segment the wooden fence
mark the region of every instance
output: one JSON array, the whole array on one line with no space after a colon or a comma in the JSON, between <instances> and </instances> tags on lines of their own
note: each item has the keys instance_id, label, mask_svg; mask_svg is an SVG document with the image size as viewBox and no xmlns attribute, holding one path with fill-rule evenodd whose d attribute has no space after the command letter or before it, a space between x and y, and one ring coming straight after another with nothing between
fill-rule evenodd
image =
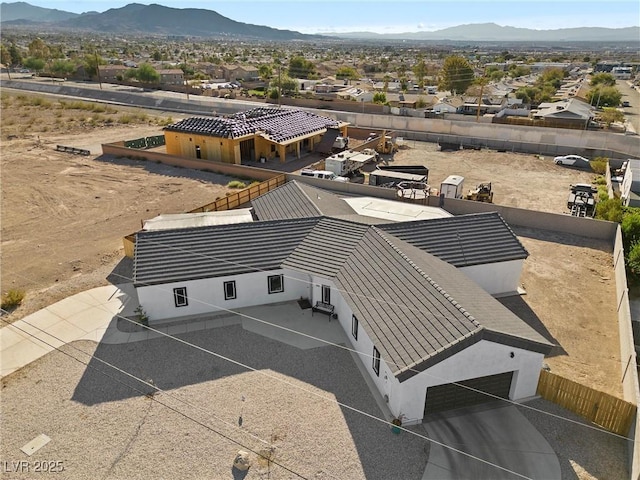
<instances>
[{"instance_id":1,"label":"wooden fence","mask_svg":"<svg viewBox=\"0 0 640 480\"><path fill-rule=\"evenodd\" d=\"M210 203L189 211L188 213L211 212L229 210L240 206L247 203L253 199L278 187L286 183L286 176L282 174L236 192L231 193ZM134 257L136 234L134 233L123 237L124 255L130 258Z\"/></svg>"},{"instance_id":2,"label":"wooden fence","mask_svg":"<svg viewBox=\"0 0 640 480\"><path fill-rule=\"evenodd\" d=\"M628 435L636 413L636 406L614 396L596 390L543 370L540 375L537 392L543 398L559 405L581 416L609 431L624 436Z\"/></svg>"},{"instance_id":3,"label":"wooden fence","mask_svg":"<svg viewBox=\"0 0 640 480\"><path fill-rule=\"evenodd\" d=\"M231 193L224 197L217 199L213 202L202 206L188 212L189 213L208 212L228 210L235 208L247 203L255 198L272 190L286 183L286 176L282 174L236 192Z\"/></svg>"}]
</instances>

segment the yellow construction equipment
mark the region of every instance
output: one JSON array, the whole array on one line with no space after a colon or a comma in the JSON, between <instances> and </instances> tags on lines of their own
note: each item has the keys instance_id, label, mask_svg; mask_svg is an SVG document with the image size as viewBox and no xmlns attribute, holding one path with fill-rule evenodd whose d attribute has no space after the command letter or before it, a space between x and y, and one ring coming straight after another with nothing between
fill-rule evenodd
<instances>
[{"instance_id":1,"label":"yellow construction equipment","mask_svg":"<svg viewBox=\"0 0 640 480\"><path fill-rule=\"evenodd\" d=\"M482 183L477 185L475 189L470 189L468 194L466 195L465 199L470 200L488 203L493 203L493 194L492 190L491 183Z\"/></svg>"},{"instance_id":2,"label":"yellow construction equipment","mask_svg":"<svg viewBox=\"0 0 640 480\"><path fill-rule=\"evenodd\" d=\"M386 135L386 130L384 130L381 136L378 144L376 147L376 151L381 154L392 154L397 148L391 136Z\"/></svg>"}]
</instances>

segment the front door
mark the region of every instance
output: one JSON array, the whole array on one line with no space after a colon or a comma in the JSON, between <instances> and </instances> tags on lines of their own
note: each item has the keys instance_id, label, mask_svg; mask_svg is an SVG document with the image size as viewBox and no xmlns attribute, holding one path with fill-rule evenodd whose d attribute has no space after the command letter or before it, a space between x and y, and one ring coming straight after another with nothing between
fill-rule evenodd
<instances>
[{"instance_id":1,"label":"front door","mask_svg":"<svg viewBox=\"0 0 640 480\"><path fill-rule=\"evenodd\" d=\"M322 286L322 303L329 304L331 304L331 296L330 294L331 290L329 286L323 285Z\"/></svg>"}]
</instances>

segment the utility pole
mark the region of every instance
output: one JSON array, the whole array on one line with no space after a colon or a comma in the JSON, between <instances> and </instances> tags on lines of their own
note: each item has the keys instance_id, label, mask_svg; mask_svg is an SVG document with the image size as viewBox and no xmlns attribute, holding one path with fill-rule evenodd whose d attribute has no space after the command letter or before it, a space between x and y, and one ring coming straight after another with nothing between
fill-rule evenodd
<instances>
[{"instance_id":1,"label":"utility pole","mask_svg":"<svg viewBox=\"0 0 640 480\"><path fill-rule=\"evenodd\" d=\"M94 52L96 64L96 68L97 76L99 83L100 88L102 91L101 76L100 78L99 64L98 60L97 49L94 49Z\"/></svg>"},{"instance_id":2,"label":"utility pole","mask_svg":"<svg viewBox=\"0 0 640 480\"><path fill-rule=\"evenodd\" d=\"M486 82L485 71L486 73L486 66L483 71L483 75L480 79L480 85L481 85L479 98L478 101L477 113L476 118L476 122L479 122L480 113L480 109L483 96L483 89Z\"/></svg>"}]
</instances>

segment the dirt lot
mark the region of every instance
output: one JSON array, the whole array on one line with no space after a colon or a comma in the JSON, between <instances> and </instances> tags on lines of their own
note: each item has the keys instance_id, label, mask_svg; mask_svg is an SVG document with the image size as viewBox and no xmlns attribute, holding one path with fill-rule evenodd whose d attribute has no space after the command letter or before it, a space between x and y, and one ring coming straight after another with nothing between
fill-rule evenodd
<instances>
[{"instance_id":1,"label":"dirt lot","mask_svg":"<svg viewBox=\"0 0 640 480\"><path fill-rule=\"evenodd\" d=\"M546 361L553 372L617 396L623 395L619 381L622 374L611 249L607 243L582 237L517 227L513 228L530 255L524 265L521 282L527 294L519 298L504 299L503 302L558 346ZM440 152L435 144L409 141L393 158L394 164L421 164L429 167L429 183L435 188L450 174L465 176L465 191L481 182L492 182L495 203L528 209L567 214L566 202L570 183L591 183L595 174L555 165L551 158L540 158L534 155L489 151L462 150L454 152Z\"/></svg>"},{"instance_id":2,"label":"dirt lot","mask_svg":"<svg viewBox=\"0 0 640 480\"><path fill-rule=\"evenodd\" d=\"M5 90L3 94L2 141L2 292L12 288L26 289L27 297L23 305L6 319L14 320L76 292L107 283L105 278L122 259L122 237L139 229L141 221L162 213L184 212L225 194L228 177L149 163L101 157L100 143L158 134L168 119L126 108L100 111L64 107L56 100L37 101L30 95L11 93ZM528 295L506 302L559 346L548 361L553 371L610 393L621 395L619 380L621 373L611 253L607 244L569 235L558 235L543 231L514 228L531 256L525 263L522 280ZM429 182L434 186L451 174L465 176L465 190L481 182L492 181L495 203L566 214L566 197L571 183L592 181L592 174L553 165L552 159L523 154L465 150L454 152L439 152L434 144L407 141L392 161L397 164L418 163L429 167ZM56 144L91 149L92 156L80 157L55 151Z\"/></svg>"},{"instance_id":3,"label":"dirt lot","mask_svg":"<svg viewBox=\"0 0 640 480\"><path fill-rule=\"evenodd\" d=\"M100 144L160 134L168 118L129 108L99 106L92 111L88 102L63 101L3 90L2 95L1 141L2 159L2 292L15 288L25 290L27 295L24 305L7 318L15 319L79 291L106 283L105 278L123 256L122 237L139 229L142 221L163 213L177 213L186 211L225 195L230 177L169 167L152 163L102 157ZM91 150L91 156L79 156L55 151L58 144Z\"/></svg>"}]
</instances>

